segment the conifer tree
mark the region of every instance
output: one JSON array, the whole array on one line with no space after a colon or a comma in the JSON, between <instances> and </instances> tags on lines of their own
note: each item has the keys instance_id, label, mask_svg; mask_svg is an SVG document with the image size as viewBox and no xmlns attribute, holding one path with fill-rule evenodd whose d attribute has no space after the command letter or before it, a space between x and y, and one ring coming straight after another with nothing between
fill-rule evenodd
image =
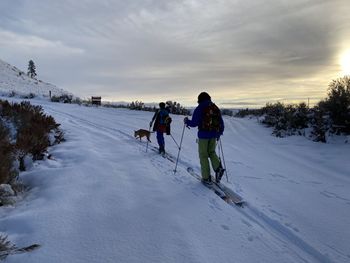
<instances>
[{"instance_id":1,"label":"conifer tree","mask_svg":"<svg viewBox=\"0 0 350 263\"><path fill-rule=\"evenodd\" d=\"M33 60L30 60L28 64L28 73L27 73L29 77L34 78L37 76L36 72L36 68Z\"/></svg>"}]
</instances>

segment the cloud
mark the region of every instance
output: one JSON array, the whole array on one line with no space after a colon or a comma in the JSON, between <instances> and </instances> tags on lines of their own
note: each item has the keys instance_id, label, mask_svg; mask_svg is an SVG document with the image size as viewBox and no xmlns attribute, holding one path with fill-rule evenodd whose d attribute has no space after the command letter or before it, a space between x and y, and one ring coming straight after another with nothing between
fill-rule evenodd
<instances>
[{"instance_id":1,"label":"cloud","mask_svg":"<svg viewBox=\"0 0 350 263\"><path fill-rule=\"evenodd\" d=\"M0 29L0 46L3 48L7 48L11 47L13 49L23 49L27 50L34 51L39 49L41 53L42 52L46 53L50 53L54 51L54 53L62 55L83 54L84 50L79 48L71 47L64 44L60 41L52 41L39 37L31 35L16 34L16 33L3 30Z\"/></svg>"},{"instance_id":2,"label":"cloud","mask_svg":"<svg viewBox=\"0 0 350 263\"><path fill-rule=\"evenodd\" d=\"M76 1L70 0L54 1L4 0L0 4L0 44L7 49L0 49L0 56L8 58L12 61L19 61L23 55L22 49L31 50L35 47L37 60L41 61L42 74L54 83L83 96L87 96L92 92L105 94L111 98L134 99L144 100L167 97L194 103L198 92L206 90L223 99L230 97L262 99L272 99L290 97L322 97L327 87L327 83L338 74L337 56L350 44L350 23L346 16L350 8L346 0L336 0L332 1L318 0L275 1L271 0L242 1L228 0L180 0L164 1L148 0L138 1L86 0ZM51 66L54 55L55 67Z\"/></svg>"}]
</instances>

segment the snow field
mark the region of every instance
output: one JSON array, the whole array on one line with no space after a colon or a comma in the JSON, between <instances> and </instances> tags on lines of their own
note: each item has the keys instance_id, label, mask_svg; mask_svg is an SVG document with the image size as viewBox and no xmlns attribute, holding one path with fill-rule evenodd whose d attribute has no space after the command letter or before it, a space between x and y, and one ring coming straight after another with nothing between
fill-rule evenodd
<instances>
[{"instance_id":1,"label":"snow field","mask_svg":"<svg viewBox=\"0 0 350 263\"><path fill-rule=\"evenodd\" d=\"M223 182L244 197L248 203L246 208L231 207L187 174L186 169L189 164L199 171L195 129L186 129L177 174L173 173L174 165L151 150L146 153L146 141L140 142L133 137L133 131L142 128L147 129L153 113L121 109L89 108L76 105L57 104L35 100L62 125L67 141L50 149L54 159L35 163L32 169L20 175L32 188L27 197L13 208L0 208L0 231L8 233L11 240L19 246L38 243L43 246L35 252L8 257L7 262L221 262L348 262L350 254L346 241L350 236L347 224L350 213L349 178L350 165L347 161L350 152L349 145L312 143L301 137L293 137L282 139L272 137L269 130L249 119L225 118L226 129L222 140L230 183ZM183 116L173 116L172 134L179 143L183 127ZM178 148L170 137L166 135L166 151L177 157ZM152 134L150 147L156 146L156 134Z\"/></svg>"}]
</instances>

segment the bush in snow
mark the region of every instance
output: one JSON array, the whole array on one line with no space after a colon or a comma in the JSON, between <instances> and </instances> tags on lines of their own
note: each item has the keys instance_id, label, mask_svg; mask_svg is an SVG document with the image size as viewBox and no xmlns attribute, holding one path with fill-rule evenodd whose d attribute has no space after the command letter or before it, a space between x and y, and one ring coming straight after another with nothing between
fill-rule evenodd
<instances>
[{"instance_id":1,"label":"bush in snow","mask_svg":"<svg viewBox=\"0 0 350 263\"><path fill-rule=\"evenodd\" d=\"M168 108L171 114L182 115L190 115L190 111L182 106L181 104L174 101L175 102L169 101L167 101L166 104L167 110Z\"/></svg>"},{"instance_id":2,"label":"bush in snow","mask_svg":"<svg viewBox=\"0 0 350 263\"><path fill-rule=\"evenodd\" d=\"M35 98L36 95L34 93L30 93L27 95L22 96L22 98L27 99L31 99Z\"/></svg>"},{"instance_id":3,"label":"bush in snow","mask_svg":"<svg viewBox=\"0 0 350 263\"><path fill-rule=\"evenodd\" d=\"M7 257L7 253L4 253L15 249L16 249L16 246L9 241L8 240L7 236L0 235L0 260L3 260Z\"/></svg>"},{"instance_id":4,"label":"bush in snow","mask_svg":"<svg viewBox=\"0 0 350 263\"><path fill-rule=\"evenodd\" d=\"M274 104L267 104L261 111L265 117L261 122L267 125L274 128L273 133L275 135L278 137L283 137L287 135L300 135L304 134L304 129L308 127L309 117L309 110L305 103L284 105L284 104L279 102Z\"/></svg>"},{"instance_id":5,"label":"bush in snow","mask_svg":"<svg viewBox=\"0 0 350 263\"><path fill-rule=\"evenodd\" d=\"M255 109L251 110L247 109L241 110L237 112L236 117L244 117L250 115L262 116L262 123L270 127L273 127L273 134L278 137L283 137L289 135L305 135L305 128L311 128L310 138L311 138L315 141L326 142L328 134L346 135L350 135L350 76L345 76L345 77L334 80L330 83L327 98L321 101L311 109L308 108L304 102L297 105L285 105L282 103L278 102L274 104L266 104L266 106L260 109Z\"/></svg>"},{"instance_id":6,"label":"bush in snow","mask_svg":"<svg viewBox=\"0 0 350 263\"><path fill-rule=\"evenodd\" d=\"M10 205L15 203L15 197L16 193L15 192L11 186L12 185L6 184L0 184L0 206L6 205Z\"/></svg>"},{"instance_id":7,"label":"bush in snow","mask_svg":"<svg viewBox=\"0 0 350 263\"><path fill-rule=\"evenodd\" d=\"M13 167L13 160L15 155L14 152L14 148L12 144L10 142L9 133L6 127L2 125L1 118L0 120L0 184L5 184L9 183L15 178L17 174L14 168Z\"/></svg>"},{"instance_id":8,"label":"bush in snow","mask_svg":"<svg viewBox=\"0 0 350 263\"><path fill-rule=\"evenodd\" d=\"M247 108L245 109L241 109L236 112L234 116L236 117L243 118L249 116L262 116L263 114L263 110L261 109L251 109Z\"/></svg>"},{"instance_id":9,"label":"bush in snow","mask_svg":"<svg viewBox=\"0 0 350 263\"><path fill-rule=\"evenodd\" d=\"M329 84L328 98L321 103L318 107L322 107L325 112L329 115L332 125L332 132L350 134L350 76L345 76L345 77L334 80Z\"/></svg>"},{"instance_id":10,"label":"bush in snow","mask_svg":"<svg viewBox=\"0 0 350 263\"><path fill-rule=\"evenodd\" d=\"M142 110L144 107L144 103L141 101L135 101L135 102L133 101L128 107L133 110Z\"/></svg>"},{"instance_id":11,"label":"bush in snow","mask_svg":"<svg viewBox=\"0 0 350 263\"><path fill-rule=\"evenodd\" d=\"M15 91L11 91L8 95L10 97L15 97L17 95Z\"/></svg>"},{"instance_id":12,"label":"bush in snow","mask_svg":"<svg viewBox=\"0 0 350 263\"><path fill-rule=\"evenodd\" d=\"M310 119L312 129L310 138L311 137L314 141L318 142L322 142L325 143L326 141L326 134L330 127L329 118L326 114L325 110L324 109L323 102L321 102L313 108L311 120Z\"/></svg>"},{"instance_id":13,"label":"bush in snow","mask_svg":"<svg viewBox=\"0 0 350 263\"><path fill-rule=\"evenodd\" d=\"M15 158L19 161L19 170L25 170L24 162L26 157L29 156L34 160L42 160L46 152L47 147L53 144L58 143L63 140L63 133L58 129L59 125L55 121L53 117L45 115L41 106L33 106L28 102L24 102L11 104L7 101L0 101L0 118L4 119L13 124L15 128L14 134L15 142L11 143L9 147L12 147L15 154ZM6 154L7 158L10 158L11 154L7 150ZM4 145L10 141L8 140L3 142ZM3 129L4 134L7 132ZM53 139L49 138L53 135ZM5 139L5 136L0 137Z\"/></svg>"},{"instance_id":14,"label":"bush in snow","mask_svg":"<svg viewBox=\"0 0 350 263\"><path fill-rule=\"evenodd\" d=\"M350 77L346 75L345 77L334 80L330 83L328 93L328 97L317 104L312 110L312 117L310 122L313 129L311 133L312 137L315 141L326 142L328 134L334 134L341 135L339 134L350 135Z\"/></svg>"},{"instance_id":15,"label":"bush in snow","mask_svg":"<svg viewBox=\"0 0 350 263\"><path fill-rule=\"evenodd\" d=\"M69 103L72 103L73 97L72 95L68 94L62 94L64 95L56 96L52 96L51 99L52 102Z\"/></svg>"},{"instance_id":16,"label":"bush in snow","mask_svg":"<svg viewBox=\"0 0 350 263\"><path fill-rule=\"evenodd\" d=\"M166 109L168 109L171 114L182 115L190 115L190 111L182 106L180 103L169 101L167 101L166 104ZM145 104L141 101L134 101L129 104L125 105L118 105L114 107L119 108L128 108L132 110L138 110L155 112L157 109L156 107L152 106L153 107L145 106ZM108 105L106 106L108 107L112 107L114 106Z\"/></svg>"},{"instance_id":17,"label":"bush in snow","mask_svg":"<svg viewBox=\"0 0 350 263\"><path fill-rule=\"evenodd\" d=\"M231 116L232 118L233 114L233 111L229 109L221 109L221 113L222 115Z\"/></svg>"}]
</instances>

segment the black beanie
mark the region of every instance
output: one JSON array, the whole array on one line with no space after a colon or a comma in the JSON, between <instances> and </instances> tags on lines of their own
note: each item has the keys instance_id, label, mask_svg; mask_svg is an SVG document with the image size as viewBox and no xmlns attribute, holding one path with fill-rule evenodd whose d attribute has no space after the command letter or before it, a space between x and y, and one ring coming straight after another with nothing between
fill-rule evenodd
<instances>
[{"instance_id":1,"label":"black beanie","mask_svg":"<svg viewBox=\"0 0 350 263\"><path fill-rule=\"evenodd\" d=\"M201 92L198 96L198 101L196 102L200 103L204 101L209 100L211 99L210 95L206 92Z\"/></svg>"},{"instance_id":2,"label":"black beanie","mask_svg":"<svg viewBox=\"0 0 350 263\"><path fill-rule=\"evenodd\" d=\"M163 102L159 103L159 105L160 109L164 109L165 108L165 104L166 103Z\"/></svg>"}]
</instances>

